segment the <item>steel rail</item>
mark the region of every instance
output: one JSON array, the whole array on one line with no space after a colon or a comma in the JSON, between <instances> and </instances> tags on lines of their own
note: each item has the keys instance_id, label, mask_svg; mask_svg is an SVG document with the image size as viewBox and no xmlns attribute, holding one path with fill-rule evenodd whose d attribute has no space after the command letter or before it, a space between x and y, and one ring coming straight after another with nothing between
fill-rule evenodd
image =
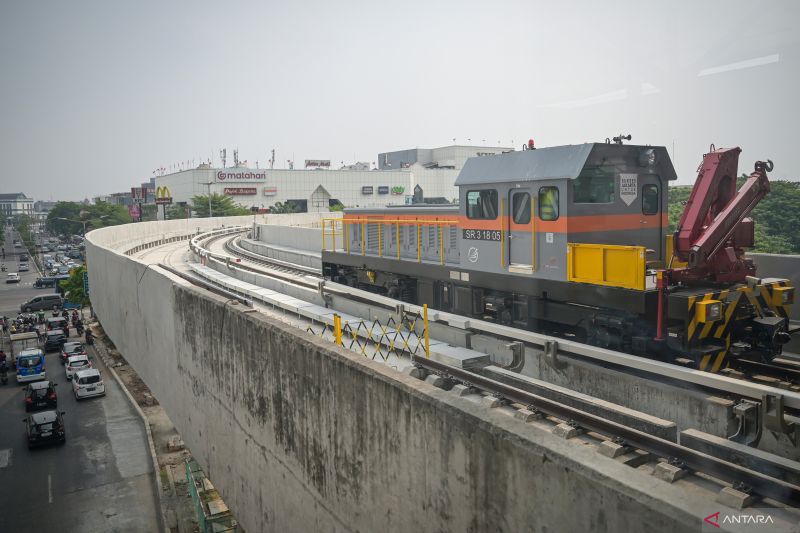
<instances>
[{"instance_id":1,"label":"steel rail","mask_svg":"<svg viewBox=\"0 0 800 533\"><path fill-rule=\"evenodd\" d=\"M315 268L299 265L253 253L241 247L238 243L234 242L237 238L235 237L226 242L225 249L234 254L253 262L267 266L274 265L278 267L296 271L305 274L321 276L321 271Z\"/></svg>"},{"instance_id":2,"label":"steel rail","mask_svg":"<svg viewBox=\"0 0 800 533\"><path fill-rule=\"evenodd\" d=\"M733 464L703 453L602 418L597 416L494 380L466 370L449 366L429 359L413 355L412 362L433 372L447 376L464 383L495 394L512 402L532 407L542 412L570 423L574 423L582 428L610 436L621 438L626 444L664 458L676 459L689 469L711 475L726 482L744 484L758 494L795 507L800 507L800 487Z\"/></svg>"},{"instance_id":3,"label":"steel rail","mask_svg":"<svg viewBox=\"0 0 800 533\"><path fill-rule=\"evenodd\" d=\"M237 294L187 274L179 271L170 266L163 263L158 263L157 266L166 270L172 274L177 276L194 285L198 286L216 294L235 300L244 305L251 308L253 307L253 302Z\"/></svg>"}]
</instances>

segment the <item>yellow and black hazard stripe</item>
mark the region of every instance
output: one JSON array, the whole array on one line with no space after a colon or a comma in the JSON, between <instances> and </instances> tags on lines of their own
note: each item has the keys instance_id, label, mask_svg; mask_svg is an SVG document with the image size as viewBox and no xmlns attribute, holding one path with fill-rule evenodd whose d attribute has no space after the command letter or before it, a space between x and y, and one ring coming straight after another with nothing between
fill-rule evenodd
<instances>
[{"instance_id":1,"label":"yellow and black hazard stripe","mask_svg":"<svg viewBox=\"0 0 800 533\"><path fill-rule=\"evenodd\" d=\"M692 318L687 327L688 348L701 343L705 340L712 339L718 339L724 343L724 349L711 350L701 356L698 362L698 369L705 371L717 372L727 364L725 360L731 343L731 329L742 292L726 290L717 292L707 293L700 297L689 297L688 302L689 310ZM707 300L718 300L724 304L723 313L721 320L702 324L698 322L695 303Z\"/></svg>"},{"instance_id":2,"label":"yellow and black hazard stripe","mask_svg":"<svg viewBox=\"0 0 800 533\"><path fill-rule=\"evenodd\" d=\"M792 287L788 280L777 280L767 284L759 286L762 297L766 299L770 308L779 316L784 318L788 317L788 306L784 305L775 305L774 289L780 287Z\"/></svg>"}]
</instances>

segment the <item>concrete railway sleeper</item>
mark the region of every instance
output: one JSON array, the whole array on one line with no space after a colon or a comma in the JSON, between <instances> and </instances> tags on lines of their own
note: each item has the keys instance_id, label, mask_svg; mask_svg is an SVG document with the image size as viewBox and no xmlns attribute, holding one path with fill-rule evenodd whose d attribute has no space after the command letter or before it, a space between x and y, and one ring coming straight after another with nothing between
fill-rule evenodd
<instances>
[{"instance_id":1,"label":"concrete railway sleeper","mask_svg":"<svg viewBox=\"0 0 800 533\"><path fill-rule=\"evenodd\" d=\"M469 371L444 365L429 359L414 357L414 363L420 367L471 387L476 387L507 401L532 407L541 412L565 421L572 427L596 432L616 438L619 442L669 460L691 470L705 473L738 487L744 492L751 492L794 507L800 507L800 486L740 466L713 456L646 433L510 386Z\"/></svg>"}]
</instances>

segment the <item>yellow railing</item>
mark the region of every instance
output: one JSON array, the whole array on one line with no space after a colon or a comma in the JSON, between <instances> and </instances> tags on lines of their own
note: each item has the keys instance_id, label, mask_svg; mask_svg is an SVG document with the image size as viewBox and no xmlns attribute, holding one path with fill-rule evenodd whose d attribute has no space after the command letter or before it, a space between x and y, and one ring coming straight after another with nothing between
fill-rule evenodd
<instances>
[{"instance_id":1,"label":"yellow railing","mask_svg":"<svg viewBox=\"0 0 800 533\"><path fill-rule=\"evenodd\" d=\"M406 219L332 218L322 220L322 251L337 251L336 236L342 235L344 242L342 248L347 254L351 253L348 226L360 225L361 241L361 255L366 255L367 248L366 243L366 229L369 224L377 224L378 238L377 252L379 257L383 257L383 225L395 225L395 236L396 256L397 260L401 260L401 226L411 226L416 227L417 262L422 262L421 231L422 226L438 227L439 253L439 264L445 264L444 231L444 226L454 226L458 225L458 220L422 220Z\"/></svg>"}]
</instances>

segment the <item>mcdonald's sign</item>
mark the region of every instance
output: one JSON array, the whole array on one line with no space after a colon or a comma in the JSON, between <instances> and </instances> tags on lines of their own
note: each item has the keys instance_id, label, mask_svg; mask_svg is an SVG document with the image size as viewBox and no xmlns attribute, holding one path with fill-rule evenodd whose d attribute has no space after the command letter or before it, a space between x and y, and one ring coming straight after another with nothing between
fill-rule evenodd
<instances>
[{"instance_id":1,"label":"mcdonald's sign","mask_svg":"<svg viewBox=\"0 0 800 533\"><path fill-rule=\"evenodd\" d=\"M156 188L155 203L160 205L163 204L172 204L172 199L171 192L167 186L160 186Z\"/></svg>"}]
</instances>

